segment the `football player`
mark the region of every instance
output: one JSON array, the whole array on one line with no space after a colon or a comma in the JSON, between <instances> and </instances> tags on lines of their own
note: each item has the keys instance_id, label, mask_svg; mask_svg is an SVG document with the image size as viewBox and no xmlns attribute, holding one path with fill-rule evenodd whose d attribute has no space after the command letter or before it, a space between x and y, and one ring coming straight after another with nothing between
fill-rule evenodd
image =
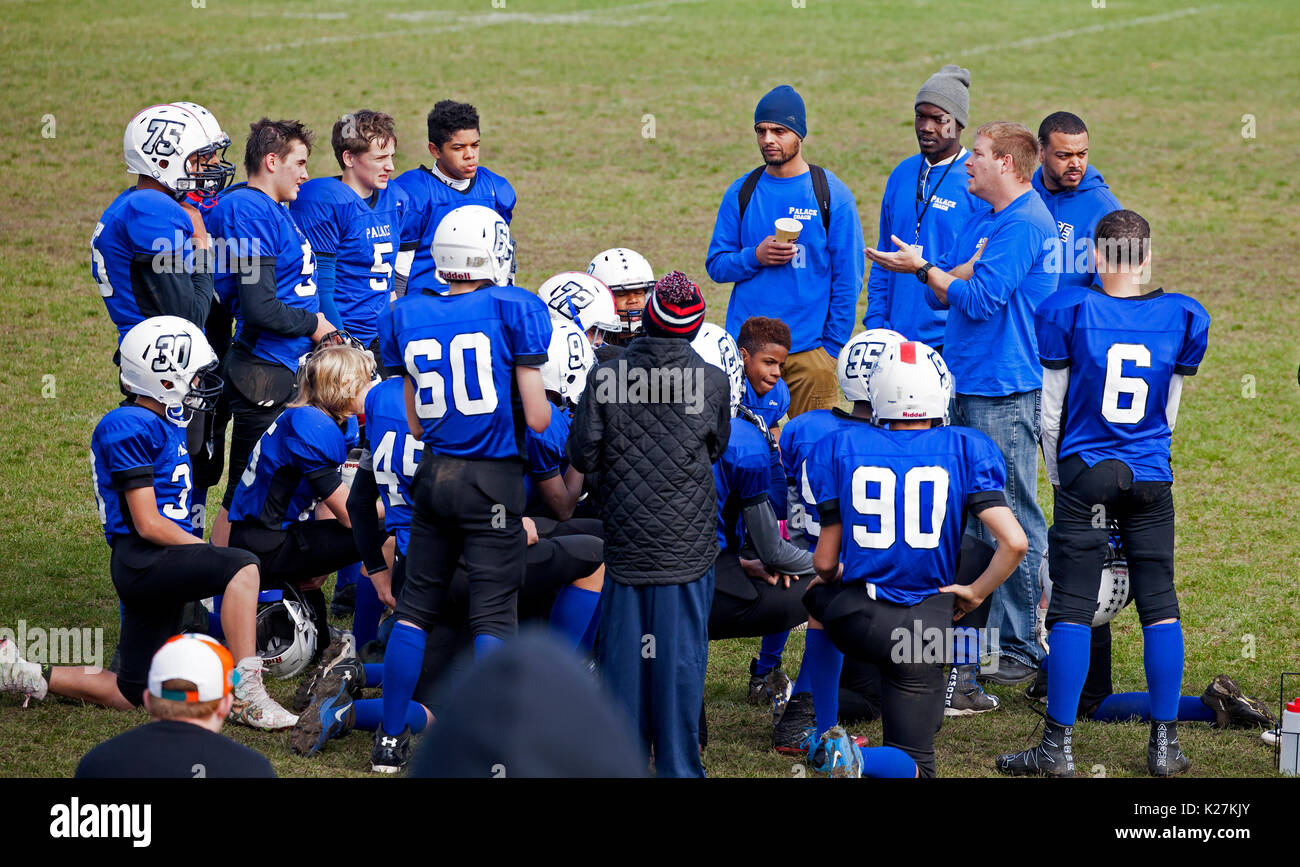
<instances>
[{"instance_id":1,"label":"football player","mask_svg":"<svg viewBox=\"0 0 1300 867\"><path fill-rule=\"evenodd\" d=\"M215 544L226 544L229 534L228 509L251 452L264 431L273 423L293 395L299 359L324 337L338 329L320 312L315 279L315 261L310 244L284 206L294 200L307 177L306 164L315 135L298 121L272 121L265 118L251 125L244 160L248 181L229 188L206 218L211 232L227 246L226 261L218 263L215 286L219 298L236 319L236 331L224 366L233 430L230 437L229 480L212 536Z\"/></svg>"},{"instance_id":2,"label":"football player","mask_svg":"<svg viewBox=\"0 0 1300 867\"><path fill-rule=\"evenodd\" d=\"M642 325L641 319L647 294L653 289L656 279L649 263L641 254L628 248L616 247L598 253L588 265L587 272L607 285L613 294L620 321L619 329L606 334L606 343L611 349L606 351L605 356L613 354L612 347L625 345L640 334ZM608 360L598 351L598 361Z\"/></svg>"},{"instance_id":3,"label":"football player","mask_svg":"<svg viewBox=\"0 0 1300 867\"><path fill-rule=\"evenodd\" d=\"M334 124L330 140L342 175L313 179L303 184L290 206L291 214L310 242L316 261L316 281L322 314L378 355L378 317L388 305L394 288L393 275L407 205L404 191L389 183L397 141L392 116L367 109L345 115Z\"/></svg>"},{"instance_id":4,"label":"football player","mask_svg":"<svg viewBox=\"0 0 1300 867\"><path fill-rule=\"evenodd\" d=\"M566 449L573 411L585 388L587 372L595 363L595 354L580 326L567 320L553 321L554 330L549 344L547 361L541 368L543 386L551 405L551 420L545 431L538 433L531 430L525 431L530 470L525 479L527 503L526 512L531 516L542 516L565 522L571 518L581 495L585 475L569 465Z\"/></svg>"},{"instance_id":5,"label":"football player","mask_svg":"<svg viewBox=\"0 0 1300 867\"><path fill-rule=\"evenodd\" d=\"M482 205L468 205L448 213L433 236L432 253L446 295L421 292L401 298L382 321L381 346L385 365L406 368L405 391L408 422L426 446L412 485L413 514L407 571L385 657L384 719L372 752L372 769L396 773L409 757L409 731L404 720L424 654L426 631L438 616L458 562L462 559L470 577L470 618L476 653L482 655L515 632L515 597L523 577L525 537L521 519L523 508L524 425L540 433L549 425L551 413L538 368L545 363L552 331L548 310L534 294L508 285L513 265L513 244L505 218Z\"/></svg>"},{"instance_id":6,"label":"football player","mask_svg":"<svg viewBox=\"0 0 1300 867\"><path fill-rule=\"evenodd\" d=\"M112 551L111 578L122 604L120 672L69 666L45 669L17 658L0 662L0 691L21 691L42 699L46 692L125 710L141 705L152 655L175 633L184 604L224 593L226 597L220 620L239 671L234 696L240 722L260 729L283 729L297 721L267 694L262 679L263 665L255 647L259 562L251 552L209 545L192 535L189 501L192 472L183 432L192 412L210 410L221 387L216 358L199 328L187 319L154 316L134 326L122 340L120 386L128 400L102 418L91 439L92 477L100 521Z\"/></svg>"},{"instance_id":7,"label":"football player","mask_svg":"<svg viewBox=\"0 0 1300 867\"><path fill-rule=\"evenodd\" d=\"M871 374L868 393L873 418L863 418L859 402L849 425L816 443L805 463L822 527L813 559L819 577L804 598L805 604L842 654L877 664L881 673L884 746L860 751L838 726L826 732L809 753L813 765L843 776L934 777L933 740L944 711L942 660L914 651L927 639L951 635L951 625L975 609L1013 571L1028 550L1027 538L1004 501L1005 463L992 439L973 429L946 426L953 384L941 355L923 344L907 341L885 350ZM999 542L988 568L971 584L954 583L966 512L981 520Z\"/></svg>"},{"instance_id":8,"label":"football player","mask_svg":"<svg viewBox=\"0 0 1300 867\"><path fill-rule=\"evenodd\" d=\"M1117 522L1129 569L1129 579L1142 626L1151 723L1146 759L1151 776L1166 777L1184 773L1191 764L1178 745L1177 722L1185 650L1174 583L1174 526L1170 441L1177 417L1184 377L1195 374L1206 352L1210 317L1200 304L1186 295L1144 289L1150 266L1150 225L1137 213L1119 209L1100 219L1095 232L1096 263L1100 286L1062 288L1035 311L1035 326L1044 375L1043 448L1048 476L1056 491L1055 520L1050 530L1048 561L1053 591L1046 619L1050 644L1047 717L1041 744L1028 750L997 756L996 767L1007 773L1073 776L1073 727L1089 666L1090 630L1108 545L1109 521ZM1105 522L1095 520L1100 505Z\"/></svg>"},{"instance_id":9,"label":"football player","mask_svg":"<svg viewBox=\"0 0 1300 867\"><path fill-rule=\"evenodd\" d=\"M554 275L546 280L538 289L538 296L548 306L552 320L574 322L585 334L592 347L598 349L603 345L606 335L616 333L621 324L612 293L599 279L581 272L566 271Z\"/></svg>"},{"instance_id":10,"label":"football player","mask_svg":"<svg viewBox=\"0 0 1300 867\"><path fill-rule=\"evenodd\" d=\"M399 294L427 290L438 292L446 291L434 260L433 241L440 222L453 209L470 205L480 205L495 211L508 226L517 200L515 190L505 178L479 165L480 147L479 115L474 106L444 99L436 104L427 117L428 149L434 160L432 167L421 166L403 173L394 182L407 193L411 215L402 228L402 249L407 252L397 260Z\"/></svg>"}]
</instances>

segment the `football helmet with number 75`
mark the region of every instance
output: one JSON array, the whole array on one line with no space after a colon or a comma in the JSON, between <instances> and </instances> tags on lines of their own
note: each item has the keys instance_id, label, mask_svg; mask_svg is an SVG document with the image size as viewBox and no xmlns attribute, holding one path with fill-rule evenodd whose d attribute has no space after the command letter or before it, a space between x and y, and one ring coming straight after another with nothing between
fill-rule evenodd
<instances>
[{"instance_id":1,"label":"football helmet with number 75","mask_svg":"<svg viewBox=\"0 0 1300 867\"><path fill-rule=\"evenodd\" d=\"M223 158L231 141L212 114L201 106L191 102L177 102L152 106L141 111L128 123L124 136L124 156L129 173L151 177L177 194L196 193L202 197L214 196L230 184L236 168Z\"/></svg>"}]
</instances>

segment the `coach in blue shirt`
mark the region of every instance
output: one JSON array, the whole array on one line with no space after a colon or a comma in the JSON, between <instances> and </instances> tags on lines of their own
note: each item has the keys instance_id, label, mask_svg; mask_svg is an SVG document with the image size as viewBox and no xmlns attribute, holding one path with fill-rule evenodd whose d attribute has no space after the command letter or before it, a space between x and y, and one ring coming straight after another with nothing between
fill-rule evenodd
<instances>
[{"instance_id":1,"label":"coach in blue shirt","mask_svg":"<svg viewBox=\"0 0 1300 867\"><path fill-rule=\"evenodd\" d=\"M1036 501L1042 379L1032 313L1057 287L1058 275L1047 267L1056 236L1055 222L1030 182L1040 152L1035 135L1021 124L998 122L980 126L966 167L969 191L988 205L977 209L938 268L896 235L892 240L899 249L891 254L868 248L867 257L890 270L915 273L929 304L950 310L944 337L944 357L955 379L955 423L975 428L991 436L1003 452L1008 467L1007 500L1029 539L1029 552L1016 571L992 596L989 625L1000 630L1001 658L985 679L1008 685L1033 678L1042 653L1032 634L1039 591L1036 573L1047 543L1044 516Z\"/></svg>"},{"instance_id":2,"label":"coach in blue shirt","mask_svg":"<svg viewBox=\"0 0 1300 867\"><path fill-rule=\"evenodd\" d=\"M1122 207L1097 169L1089 165L1089 135L1084 122L1074 114L1061 111L1049 115L1039 124L1038 137L1042 153L1042 165L1034 174L1031 182L1057 223L1058 241L1054 256L1049 258L1049 268L1056 268L1060 274L1059 288L1075 287L1086 290L1097 280L1093 249L1095 228L1102 217Z\"/></svg>"},{"instance_id":3,"label":"coach in blue shirt","mask_svg":"<svg viewBox=\"0 0 1300 867\"><path fill-rule=\"evenodd\" d=\"M892 234L919 246L921 254L935 260L952 246L958 233L980 203L967 189L963 165L968 153L959 141L969 115L969 71L949 63L927 81L916 95L914 128L920 152L899 164L888 178L880 210L878 247L885 249ZM867 287L868 305L863 324L866 329L891 329L942 352L947 310L930 307L909 274L892 272L881 266L870 270Z\"/></svg>"},{"instance_id":4,"label":"coach in blue shirt","mask_svg":"<svg viewBox=\"0 0 1300 867\"><path fill-rule=\"evenodd\" d=\"M792 347L782 374L791 392L790 418L811 409L834 407L839 400L835 358L849 339L865 269L862 231L854 197L845 184L830 172L805 162L800 148L807 131L804 101L789 85L782 85L765 94L755 109L754 128L765 165L735 180L723 196L707 255L707 274L717 283L734 282L727 309L726 330L735 338L744 322L755 315L782 319L791 329ZM778 243L774 235L774 222L779 218L795 218L803 225L795 243ZM819 196L818 188L823 177L825 185Z\"/></svg>"}]
</instances>

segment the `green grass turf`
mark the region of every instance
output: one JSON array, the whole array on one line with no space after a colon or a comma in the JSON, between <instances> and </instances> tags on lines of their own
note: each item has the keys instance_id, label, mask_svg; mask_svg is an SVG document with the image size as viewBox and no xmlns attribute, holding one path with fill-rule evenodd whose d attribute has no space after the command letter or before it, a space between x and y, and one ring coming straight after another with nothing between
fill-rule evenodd
<instances>
[{"instance_id":1,"label":"green grass turf","mask_svg":"<svg viewBox=\"0 0 1300 867\"><path fill-rule=\"evenodd\" d=\"M717 204L726 185L759 162L749 125L755 100L776 83L793 83L810 107L806 156L836 172L854 191L868 242L875 238L879 196L890 168L914 151L910 104L923 79L947 61L973 70L971 123L1014 118L1032 127L1051 110L1072 109L1092 129L1092 159L1123 203L1144 213L1155 227L1156 283L1197 297L1214 316L1208 356L1186 390L1173 448L1178 513L1177 570L1187 647L1186 692L1199 692L1216 672L1230 673L1248 693L1276 700L1280 671L1299 669L1295 618L1300 541L1292 520L1297 479L1297 285L1293 275L1300 207L1293 167L1300 116L1294 97L1297 25L1287 2L1200 3L1195 0L1109 0L1102 10L1083 0L883 3L710 0L516 0L437 3L298 0L277 4L208 0L205 6L5 0L0 40L0 173L0 455L0 626L103 627L107 653L117 637L117 607L89 485L88 444L94 424L118 399L111 356L114 333L88 271L87 243L99 214L126 183L119 144L125 122L145 104L191 98L211 108L232 135L238 164L248 123L264 115L300 117L325 137L338 114L364 106L386 110L399 119L399 171L422 162L425 112L441 97L472 100L483 114L484 164L508 176L520 193L516 219L521 285L534 286L555 270L582 268L595 251L618 244L642 250L659 272L681 267L705 286L713 321L721 321L727 290L709 283L702 267ZM51 700L23 711L11 695L0 697L0 776L67 776L88 747L140 718ZM790 777L793 764L769 751L762 712L743 703L747 663L757 639L713 644L707 685L711 775ZM939 736L939 770L946 776L988 775L993 753L1030 744L1037 719L1012 690L1000 690L1004 711L948 723ZM1196 775L1269 775L1271 754L1253 734L1186 726L1180 734ZM1081 769L1103 765L1108 776L1143 775L1144 726L1084 724L1075 748ZM285 739L228 727L227 733L269 754L282 776L343 775L363 768L367 740L354 735L311 762L288 757ZM1131 611L1116 621L1115 684L1119 690L1143 688L1140 630ZM312 175L336 172L327 144L311 157ZM793 637L786 667L796 669L802 636ZM1255 138L1242 137L1247 114L1254 118Z\"/></svg>"}]
</instances>

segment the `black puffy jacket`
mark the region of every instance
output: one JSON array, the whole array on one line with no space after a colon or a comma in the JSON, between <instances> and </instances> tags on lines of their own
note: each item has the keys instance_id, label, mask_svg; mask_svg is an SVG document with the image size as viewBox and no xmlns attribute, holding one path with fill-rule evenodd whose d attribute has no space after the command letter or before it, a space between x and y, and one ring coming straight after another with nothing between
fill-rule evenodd
<instances>
[{"instance_id":1,"label":"black puffy jacket","mask_svg":"<svg viewBox=\"0 0 1300 867\"><path fill-rule=\"evenodd\" d=\"M619 357L598 365L589 372L586 387L575 414L567 446L570 461L579 471L597 476L595 494L605 531L605 561L609 576L623 584L637 585L689 583L703 576L717 556L716 495L711 464L725 451L730 433L729 381L723 372L704 361L684 339L642 336L635 339Z\"/></svg>"}]
</instances>

